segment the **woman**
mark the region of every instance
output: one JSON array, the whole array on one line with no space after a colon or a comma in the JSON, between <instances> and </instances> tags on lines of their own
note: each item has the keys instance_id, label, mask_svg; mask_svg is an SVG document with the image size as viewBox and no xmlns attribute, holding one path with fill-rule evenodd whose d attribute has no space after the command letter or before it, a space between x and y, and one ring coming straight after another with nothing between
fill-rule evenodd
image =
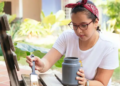
<instances>
[{"instance_id":1,"label":"woman","mask_svg":"<svg viewBox=\"0 0 120 86\"><path fill-rule=\"evenodd\" d=\"M75 4L69 4L65 7L72 8L71 15L71 23L68 25L72 26L72 29L74 30L68 30L62 33L57 40L53 46L53 48L41 59L37 57L36 57L33 59L31 59L28 55L26 60L29 65L32 66L32 61L34 60L36 63L35 67L38 71L43 72L47 71L50 68L65 54L65 57L77 57L82 61L83 69L79 70L77 73L77 74L82 77L76 77L76 78L78 81L78 83L84 86L111 86L111 77L115 68L116 68L119 66L118 57L118 50L114 43L113 43L101 33L100 32L98 25L99 19L98 13L98 9L96 7L91 1L83 0L81 1L83 2L80 1Z\"/></svg>"}]
</instances>

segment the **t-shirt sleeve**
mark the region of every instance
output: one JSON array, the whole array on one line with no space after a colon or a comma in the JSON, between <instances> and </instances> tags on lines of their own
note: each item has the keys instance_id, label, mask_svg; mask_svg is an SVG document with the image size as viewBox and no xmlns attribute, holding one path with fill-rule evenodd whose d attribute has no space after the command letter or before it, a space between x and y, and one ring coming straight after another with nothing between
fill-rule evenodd
<instances>
[{"instance_id":1,"label":"t-shirt sleeve","mask_svg":"<svg viewBox=\"0 0 120 86\"><path fill-rule=\"evenodd\" d=\"M118 54L118 49L115 45L114 47L110 48L107 52L105 56L103 58L99 66L99 68L108 69L117 69L115 68L119 67L119 63Z\"/></svg>"},{"instance_id":2,"label":"t-shirt sleeve","mask_svg":"<svg viewBox=\"0 0 120 86\"><path fill-rule=\"evenodd\" d=\"M53 47L54 48L59 51L62 55L64 55L66 50L66 36L64 31L58 38L54 44Z\"/></svg>"}]
</instances>

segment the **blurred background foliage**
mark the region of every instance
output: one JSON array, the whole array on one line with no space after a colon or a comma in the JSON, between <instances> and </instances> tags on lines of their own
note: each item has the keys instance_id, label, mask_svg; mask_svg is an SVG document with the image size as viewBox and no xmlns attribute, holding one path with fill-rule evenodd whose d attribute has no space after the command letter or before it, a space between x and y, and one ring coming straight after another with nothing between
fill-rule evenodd
<instances>
[{"instance_id":1,"label":"blurred background foliage","mask_svg":"<svg viewBox=\"0 0 120 86\"><path fill-rule=\"evenodd\" d=\"M27 55L33 54L41 58L52 48L53 44L45 45L46 44L37 45L39 44L29 43L24 40L28 38L34 37L39 38L37 39L43 38L50 35L54 35L54 33L57 37L62 31L61 30L61 26L69 25L67 24L70 23L71 20L69 19L65 19L65 12L62 10L59 11L55 14L54 15L51 11L50 15L46 16L45 15L43 11L41 12L41 16L39 16L43 19L40 21L35 21L37 20L27 18L23 20L24 19L16 19L16 15L10 15L6 14L3 12L4 6L4 2L0 2L0 16L5 15L7 16L10 27L10 31L7 31L8 34L11 35L13 43L14 43L15 51L15 52L17 56L18 61L20 61L22 58L22 61L21 61L23 64L26 63L24 58L26 58ZM60 67L63 65L61 65L63 61L64 56L53 66L56 67ZM2 51L0 46L0 56L3 56Z\"/></svg>"},{"instance_id":2,"label":"blurred background foliage","mask_svg":"<svg viewBox=\"0 0 120 86\"><path fill-rule=\"evenodd\" d=\"M54 15L51 11L50 15L46 16L45 15L43 11L41 12L41 16L42 20L41 21L37 21L32 19L27 19L29 18L24 19L24 21L22 23L18 32L18 35L23 36L27 36L32 37L30 36L34 37L33 36L40 38L38 37L44 37L49 35L53 35L51 34L57 31L58 34L61 29L60 26L66 25L72 20L68 19L65 19L65 12L62 10L59 11L55 14Z\"/></svg>"},{"instance_id":3,"label":"blurred background foliage","mask_svg":"<svg viewBox=\"0 0 120 86\"><path fill-rule=\"evenodd\" d=\"M105 1L99 6L102 7L104 12L109 18L108 22L106 23L109 24L111 29L113 29L113 33L120 33L119 30L120 32L120 9L119 11L120 7L120 0L106 0L106 3Z\"/></svg>"},{"instance_id":4,"label":"blurred background foliage","mask_svg":"<svg viewBox=\"0 0 120 86\"><path fill-rule=\"evenodd\" d=\"M0 14L3 12L4 8L4 2L1 2L0 0Z\"/></svg>"}]
</instances>

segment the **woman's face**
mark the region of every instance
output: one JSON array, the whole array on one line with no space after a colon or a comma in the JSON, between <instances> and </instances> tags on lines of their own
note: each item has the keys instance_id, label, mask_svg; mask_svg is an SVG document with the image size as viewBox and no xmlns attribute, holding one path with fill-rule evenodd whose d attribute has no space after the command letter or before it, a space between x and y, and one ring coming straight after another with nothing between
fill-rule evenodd
<instances>
[{"instance_id":1,"label":"woman's face","mask_svg":"<svg viewBox=\"0 0 120 86\"><path fill-rule=\"evenodd\" d=\"M72 13L71 17L72 21L73 28L76 34L79 38L81 41L85 41L89 39L90 38L95 35L97 26L98 26L98 20L96 19L97 20L93 23L92 19L89 19L87 16L86 12L79 12L75 13Z\"/></svg>"}]
</instances>

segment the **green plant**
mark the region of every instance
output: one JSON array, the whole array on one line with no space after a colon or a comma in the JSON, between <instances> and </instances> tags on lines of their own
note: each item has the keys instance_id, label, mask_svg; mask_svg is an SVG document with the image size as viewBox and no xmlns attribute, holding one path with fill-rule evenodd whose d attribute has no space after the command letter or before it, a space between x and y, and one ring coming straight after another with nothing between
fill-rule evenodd
<instances>
[{"instance_id":1,"label":"green plant","mask_svg":"<svg viewBox=\"0 0 120 86\"><path fill-rule=\"evenodd\" d=\"M20 43L16 43L15 48L15 53L17 54L17 58L19 61L21 57L25 58L27 56L31 54L35 54L34 55L39 57L42 58L49 50L50 49L42 48L38 47L29 45L28 44ZM64 56L59 60L55 63L56 68L57 67L62 67L62 64Z\"/></svg>"},{"instance_id":2,"label":"green plant","mask_svg":"<svg viewBox=\"0 0 120 86\"><path fill-rule=\"evenodd\" d=\"M27 55L34 54L37 56L42 58L48 51L47 49L42 48L30 45L22 43L16 43L15 46L15 52L17 55L18 60L22 57L26 57ZM21 53L22 53L22 54L21 55Z\"/></svg>"},{"instance_id":3,"label":"green plant","mask_svg":"<svg viewBox=\"0 0 120 86\"><path fill-rule=\"evenodd\" d=\"M15 21L16 15L16 14L11 15L7 14L4 14L7 16L8 22L10 25L13 21L14 19Z\"/></svg>"},{"instance_id":4,"label":"green plant","mask_svg":"<svg viewBox=\"0 0 120 86\"><path fill-rule=\"evenodd\" d=\"M51 14L45 17L43 10L41 13L42 23L46 28L47 24L49 24L52 32L56 31L57 29L57 33L59 31L60 27L61 26L68 25L70 23L71 19L65 19L65 12L63 10L59 10L56 14L51 13ZM58 27L59 27L59 28L58 29Z\"/></svg>"},{"instance_id":5,"label":"green plant","mask_svg":"<svg viewBox=\"0 0 120 86\"><path fill-rule=\"evenodd\" d=\"M35 20L26 18L23 22L22 22L20 30L18 32L19 35L23 35L31 37L32 36L37 36L35 37L44 36L51 35L55 30L59 30L55 28L62 26L60 25L66 25L72 20L68 19L65 19L65 15L64 11L61 10L59 11L55 14L54 15L51 11L50 15L46 16L45 15L43 11L41 13L41 21L40 22Z\"/></svg>"},{"instance_id":6,"label":"green plant","mask_svg":"<svg viewBox=\"0 0 120 86\"><path fill-rule=\"evenodd\" d=\"M14 43L19 41L19 42L24 40L23 36L22 38L19 34L17 34L20 28L21 22L22 24L22 19L19 19L14 22L10 24L10 30L6 32L10 35L11 35L12 39L12 40Z\"/></svg>"},{"instance_id":7,"label":"green plant","mask_svg":"<svg viewBox=\"0 0 120 86\"><path fill-rule=\"evenodd\" d=\"M101 7L104 8L104 13L108 15L110 19L107 23L110 25L110 28L113 28L114 31L113 32L117 33L117 29L120 29L120 10L119 12L120 6L120 1L118 0L107 0L107 3L102 4Z\"/></svg>"},{"instance_id":8,"label":"green plant","mask_svg":"<svg viewBox=\"0 0 120 86\"><path fill-rule=\"evenodd\" d=\"M4 6L4 2L3 1L1 2L0 0L0 14L4 13L3 12Z\"/></svg>"},{"instance_id":9,"label":"green plant","mask_svg":"<svg viewBox=\"0 0 120 86\"><path fill-rule=\"evenodd\" d=\"M27 19L29 18L25 19L22 23L18 32L18 34L22 36L22 35L27 36L34 36L39 37L40 36L44 36L48 34L49 34L50 30L49 32L49 28L46 28L41 25L41 22L31 19Z\"/></svg>"},{"instance_id":10,"label":"green plant","mask_svg":"<svg viewBox=\"0 0 120 86\"><path fill-rule=\"evenodd\" d=\"M0 45L0 56L3 56L2 50Z\"/></svg>"},{"instance_id":11,"label":"green plant","mask_svg":"<svg viewBox=\"0 0 120 86\"><path fill-rule=\"evenodd\" d=\"M11 30L7 32L7 33L11 35L14 45L15 49L15 53L17 54L17 58L19 62L20 58L24 58L28 55L33 54L37 56L42 58L48 51L45 51L47 50L36 46L33 46L33 44L28 44L24 42L25 43L20 43L21 41L15 39L18 38L21 36L25 36L29 35L34 36L40 36L38 35L42 36L51 34L53 29L51 29L54 25L54 28L62 25L66 25L71 21L69 20L64 20L64 15L62 14L62 10L60 13L59 11L57 15L56 13L56 15L52 13L48 16L45 17L43 12L42 11L43 20L41 22L31 19L27 19L29 18L25 19L21 24L21 21L15 22L17 23L10 24L11 28ZM56 62L55 66L58 67L62 67L63 58L65 57L63 57L58 61ZM11 23L11 19L10 21L9 23ZM2 56L2 52L0 52L1 54ZM51 47L51 46L52 45L48 46ZM14 18L10 18L12 19Z\"/></svg>"}]
</instances>

